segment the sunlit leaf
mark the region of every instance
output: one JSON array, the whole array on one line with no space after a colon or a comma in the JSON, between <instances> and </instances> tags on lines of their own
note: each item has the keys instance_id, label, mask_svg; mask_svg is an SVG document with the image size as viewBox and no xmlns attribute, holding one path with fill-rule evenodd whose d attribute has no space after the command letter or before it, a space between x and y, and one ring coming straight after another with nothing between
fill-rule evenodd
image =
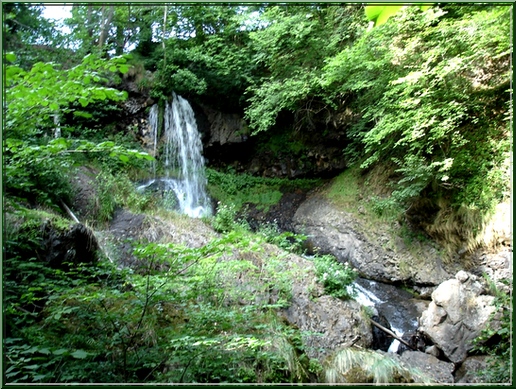
<instances>
[{"instance_id":1,"label":"sunlit leaf","mask_svg":"<svg viewBox=\"0 0 516 389\"><path fill-rule=\"evenodd\" d=\"M6 53L5 55L5 59L9 62L15 62L16 59L16 55L13 53Z\"/></svg>"}]
</instances>

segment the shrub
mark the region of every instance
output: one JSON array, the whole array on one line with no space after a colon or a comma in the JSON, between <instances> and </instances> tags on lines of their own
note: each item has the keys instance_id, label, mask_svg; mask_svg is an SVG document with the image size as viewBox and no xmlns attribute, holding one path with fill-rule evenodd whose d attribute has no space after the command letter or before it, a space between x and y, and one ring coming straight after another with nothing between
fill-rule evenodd
<instances>
[{"instance_id":1,"label":"shrub","mask_svg":"<svg viewBox=\"0 0 516 389\"><path fill-rule=\"evenodd\" d=\"M326 293L335 297L346 299L353 297L354 293L352 285L359 273L347 263L343 264L339 263L332 255L315 255L313 259L318 279L324 286Z\"/></svg>"}]
</instances>

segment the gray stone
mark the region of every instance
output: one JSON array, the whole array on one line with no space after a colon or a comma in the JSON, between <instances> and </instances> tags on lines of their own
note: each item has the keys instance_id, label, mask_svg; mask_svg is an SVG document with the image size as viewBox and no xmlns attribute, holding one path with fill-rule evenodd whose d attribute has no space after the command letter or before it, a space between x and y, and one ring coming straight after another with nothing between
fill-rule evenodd
<instances>
[{"instance_id":1,"label":"gray stone","mask_svg":"<svg viewBox=\"0 0 516 389\"><path fill-rule=\"evenodd\" d=\"M284 310L282 314L289 323L294 325L302 331L306 331L304 338L307 354L311 358L322 360L337 349L345 347L356 346L366 348L372 344L372 331L370 323L360 304L353 300L344 301L324 294L320 285L314 284L309 288L310 283L296 280L293 286L293 294L289 307ZM307 261L305 269L310 269L311 263Z\"/></svg>"},{"instance_id":2,"label":"gray stone","mask_svg":"<svg viewBox=\"0 0 516 389\"><path fill-rule=\"evenodd\" d=\"M432 379L436 383L453 383L454 381L453 373L454 367L454 363L445 362L438 359L432 355L417 351L405 351L400 358L403 363L409 368L418 370L426 376Z\"/></svg>"},{"instance_id":3,"label":"gray stone","mask_svg":"<svg viewBox=\"0 0 516 389\"><path fill-rule=\"evenodd\" d=\"M487 356L472 356L467 358L461 365L459 369L455 373L455 382L463 384L468 383L482 383L482 380L479 378L478 373L481 370L485 369L487 365L486 360Z\"/></svg>"},{"instance_id":4,"label":"gray stone","mask_svg":"<svg viewBox=\"0 0 516 389\"><path fill-rule=\"evenodd\" d=\"M466 271L460 270L456 275L456 279L463 283L467 281L469 277L468 273L464 272Z\"/></svg>"},{"instance_id":5,"label":"gray stone","mask_svg":"<svg viewBox=\"0 0 516 389\"><path fill-rule=\"evenodd\" d=\"M237 114L231 113L225 113L211 108L207 106L201 105L202 111L206 116L208 124L209 140L205 143L209 146L216 144L223 145L227 143L241 143L246 137L249 132L246 122Z\"/></svg>"},{"instance_id":6,"label":"gray stone","mask_svg":"<svg viewBox=\"0 0 516 389\"><path fill-rule=\"evenodd\" d=\"M359 271L362 276L366 278L384 282L410 282L426 286L436 285L450 277L444 268L436 251L431 247L425 248L426 256L417 258L404 247L397 245L396 240L391 241L388 233L378 230L373 230L367 228L352 214L338 209L320 195L314 195L301 204L293 218L293 226L295 231L309 236L310 240L319 247L321 252L333 254L340 262L348 262Z\"/></svg>"},{"instance_id":7,"label":"gray stone","mask_svg":"<svg viewBox=\"0 0 516 389\"><path fill-rule=\"evenodd\" d=\"M426 347L425 352L427 354L432 355L437 358L439 357L440 353L439 349L434 345Z\"/></svg>"},{"instance_id":8,"label":"gray stone","mask_svg":"<svg viewBox=\"0 0 516 389\"><path fill-rule=\"evenodd\" d=\"M457 363L464 361L472 347L472 340L477 337L486 326L490 315L494 310L492 303L494 297L480 294L484 291L481 284L469 273L467 281L461 282L457 278L444 281L432 294L432 301L427 309L421 316L419 330L429 337L434 344L439 348L450 361ZM461 274L458 278L464 278Z\"/></svg>"}]
</instances>

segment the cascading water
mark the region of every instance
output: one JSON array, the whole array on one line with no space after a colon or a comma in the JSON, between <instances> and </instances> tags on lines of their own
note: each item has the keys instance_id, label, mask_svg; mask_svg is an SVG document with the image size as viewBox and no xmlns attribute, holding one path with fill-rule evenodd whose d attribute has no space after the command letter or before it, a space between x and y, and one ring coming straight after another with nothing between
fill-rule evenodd
<instances>
[{"instance_id":1,"label":"cascading water","mask_svg":"<svg viewBox=\"0 0 516 389\"><path fill-rule=\"evenodd\" d=\"M141 191L160 180L166 194L169 190L175 194L180 212L196 218L211 215L210 201L206 193L206 178L204 172L204 158L202 154L202 147L201 137L197 127L194 112L187 100L174 93L172 101L167 103L165 107L163 135L165 142L162 158L166 176L162 179L157 178L137 188ZM154 139L154 154L157 155L158 133L158 106L154 105L151 109L149 115L149 122ZM153 165L154 175L156 170Z\"/></svg>"},{"instance_id":2,"label":"cascading water","mask_svg":"<svg viewBox=\"0 0 516 389\"><path fill-rule=\"evenodd\" d=\"M356 300L365 306L372 308L375 314L380 314L386 319L392 332L394 332L400 338L405 334L415 331L418 326L417 318L418 314L413 304L409 301L410 297L407 292L398 289L394 286L359 278L354 282L354 288L356 292ZM393 339L386 352L397 353L400 343L397 339Z\"/></svg>"},{"instance_id":3,"label":"cascading water","mask_svg":"<svg viewBox=\"0 0 516 389\"><path fill-rule=\"evenodd\" d=\"M156 104L151 107L149 114L149 125L151 129L151 133L153 138L153 156L156 157L157 155L157 147L159 131L159 108L157 104ZM156 177L156 160L153 160L152 164L153 172L153 176Z\"/></svg>"}]
</instances>

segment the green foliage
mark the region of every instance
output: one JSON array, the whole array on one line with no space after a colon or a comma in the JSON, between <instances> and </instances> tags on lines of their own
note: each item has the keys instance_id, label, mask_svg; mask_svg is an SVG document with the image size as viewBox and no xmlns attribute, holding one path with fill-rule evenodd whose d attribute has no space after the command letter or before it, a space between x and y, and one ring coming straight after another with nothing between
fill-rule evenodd
<instances>
[{"instance_id":1,"label":"green foliage","mask_svg":"<svg viewBox=\"0 0 516 389\"><path fill-rule=\"evenodd\" d=\"M249 234L233 231L222 238L213 240L203 247L194 249L175 244L141 243L135 246L135 254L149 266L143 274L121 273L108 263L97 269L83 269L69 273L54 273L55 280L49 284L47 302L32 321L20 318L6 342L9 382L79 382L186 382L190 383L243 382L301 382L307 379L308 360L299 359L303 351L299 333L278 320L272 310L286 306L290 298L292 276L285 267L285 260L282 256L255 263L253 254L262 250L263 240ZM33 275L40 274L39 278L26 281L30 288L43 288L40 269L46 269L41 263ZM13 297L7 301L9 307L21 299Z\"/></svg>"},{"instance_id":2,"label":"green foliage","mask_svg":"<svg viewBox=\"0 0 516 389\"><path fill-rule=\"evenodd\" d=\"M511 295L499 290L486 274L484 276L490 286L491 291L495 296L493 303L496 309L490 318L487 328L483 330L479 336L473 340L473 350L490 356L487 360L488 366L484 369L477 372L480 379L486 383L507 383L511 382L511 341L512 337L511 326L512 311L513 307L512 302ZM512 280L503 280L504 284L509 286L512 291Z\"/></svg>"},{"instance_id":3,"label":"green foliage","mask_svg":"<svg viewBox=\"0 0 516 389\"><path fill-rule=\"evenodd\" d=\"M353 283L358 275L357 271L351 267L348 263L342 264L335 259L332 255L315 255L312 260L313 260L315 267L318 281L322 283L325 289L325 292L337 298L348 299L354 297Z\"/></svg>"},{"instance_id":4,"label":"green foliage","mask_svg":"<svg viewBox=\"0 0 516 389\"><path fill-rule=\"evenodd\" d=\"M136 212L141 212L150 208L153 204L153 200L150 195L138 193L133 182L124 174L113 175L107 172L103 172L96 177L97 187L97 196L95 200L96 203L91 205L95 210L95 221L101 224L110 221L116 208L119 207L124 207Z\"/></svg>"},{"instance_id":5,"label":"green foliage","mask_svg":"<svg viewBox=\"0 0 516 389\"><path fill-rule=\"evenodd\" d=\"M211 224L214 229L218 232L225 233L236 230L241 229L248 229L248 225L242 220L238 220L237 210L235 206L231 204L229 205L219 203L217 212L213 218Z\"/></svg>"},{"instance_id":6,"label":"green foliage","mask_svg":"<svg viewBox=\"0 0 516 389\"><path fill-rule=\"evenodd\" d=\"M251 33L250 37L256 52L254 60L268 69L260 81L251 85L247 90L249 105L246 109L246 117L255 133L267 130L274 126L276 119L281 111L295 112L308 118L316 112L311 106L315 97L327 103L326 93L322 92L319 85L319 80L325 59L337 53L361 27L356 15L359 7L334 7L302 6L294 7L272 6L267 8L261 17L268 27Z\"/></svg>"},{"instance_id":7,"label":"green foliage","mask_svg":"<svg viewBox=\"0 0 516 389\"><path fill-rule=\"evenodd\" d=\"M249 174L239 174L229 171L225 173L211 169L207 169L206 174L208 181L208 190L211 196L225 204L231 204L238 212L245 203L256 204L259 209L268 210L270 206L277 204L280 200L282 196L282 191L300 188L306 189L314 186L319 180L301 179L291 180L287 179L256 177Z\"/></svg>"},{"instance_id":8,"label":"green foliage","mask_svg":"<svg viewBox=\"0 0 516 389\"><path fill-rule=\"evenodd\" d=\"M6 120L4 131L6 138L11 138L25 139L30 136L40 136L49 133L55 126L53 116L71 112L70 104L77 101L83 108L92 102L109 100L118 101L123 100L127 97L127 93L110 87L101 86L108 82L110 73L126 71L126 57L117 57L108 61L100 59L92 55L88 55L83 59L82 63L66 71L59 68L59 64L38 62L27 72L17 66L9 65L5 68L6 80L6 91L5 100L7 105Z\"/></svg>"},{"instance_id":9,"label":"green foliage","mask_svg":"<svg viewBox=\"0 0 516 389\"><path fill-rule=\"evenodd\" d=\"M274 244L283 249L297 254L301 254L305 251L304 244L308 237L306 235L298 234L288 231L280 232L280 231L276 223L267 223L265 224L261 224L256 232L258 235L263 236L268 243Z\"/></svg>"},{"instance_id":10,"label":"green foliage","mask_svg":"<svg viewBox=\"0 0 516 389\"><path fill-rule=\"evenodd\" d=\"M102 85L111 81L108 76L114 72L127 72L126 57L116 57L108 61L90 55L85 57L81 64L65 71L58 69L58 65L51 63L36 63L29 72L15 66L9 65L5 68L6 78L6 99L5 152L6 171L9 177L6 184L7 192L13 195L26 197L33 201L50 205L58 203L59 199L70 200L70 188L66 179L70 169L84 154L97 155L107 155L118 160L122 163L127 163L134 159L154 159L146 153L121 147L110 141L95 143L86 140L68 139L61 137L61 130L57 118L66 114L88 115L79 108L86 107L91 103L122 100L126 98L127 93ZM59 93L54 92L59 88Z\"/></svg>"},{"instance_id":11,"label":"green foliage","mask_svg":"<svg viewBox=\"0 0 516 389\"><path fill-rule=\"evenodd\" d=\"M461 19L443 19L444 12L439 9L431 9L421 14L408 7L398 14L396 23L387 23L366 33L351 47L343 51L329 61L326 67L322 86L339 94L358 95L357 106L365 107L362 120L369 122L369 127L364 123L351 130L355 139L362 139L368 158L361 166L366 167L389 158L396 163L400 174L393 196L401 205L409 203L427 188L454 197L455 205L468 204L486 212L503 197L503 190L500 184L486 185L485 174L503 175L500 168L506 156L506 126L501 115L488 116L485 106L490 105L493 110L499 110L507 99L508 73L493 63L487 65L486 58L495 58L500 65L506 62L509 51L507 7L492 7L468 14ZM491 76L480 77L482 72Z\"/></svg>"}]
</instances>

